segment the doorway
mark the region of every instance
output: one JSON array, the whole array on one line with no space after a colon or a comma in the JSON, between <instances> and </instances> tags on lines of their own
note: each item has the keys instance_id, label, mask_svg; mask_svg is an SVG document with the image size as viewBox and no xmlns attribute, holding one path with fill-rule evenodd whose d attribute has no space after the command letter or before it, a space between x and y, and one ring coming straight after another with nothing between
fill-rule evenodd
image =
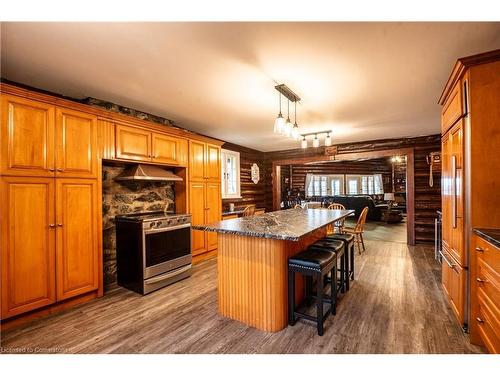
<instances>
[{"instance_id":1,"label":"doorway","mask_svg":"<svg viewBox=\"0 0 500 375\"><path fill-rule=\"evenodd\" d=\"M406 242L410 245L415 245L415 214L414 210L415 198L414 169L414 148L398 148L385 150L339 154L334 156L323 155L311 157L299 157L291 159L277 160L273 162L273 210L281 209L282 200L286 197L287 186L282 186L288 184L292 195L302 182L303 188L299 193L305 200L308 194L305 182L300 181L306 177L293 173L293 166L303 165L305 171L310 166L314 166L345 162L357 162L369 160L389 160L397 156L404 164L404 168L401 168L401 162L392 164L389 181L386 172L383 177L384 191L394 192L395 200L400 207L395 210L402 210L404 201L404 219L406 226ZM349 193L349 180L352 189L358 184L364 183L363 174L358 165L355 173L351 173L346 170L338 175L344 175L342 182L335 182L337 187L343 182L343 193ZM339 193L332 185L329 191L331 193ZM371 193L375 191L361 190L361 192ZM316 169L327 168L321 167Z\"/></svg>"}]
</instances>

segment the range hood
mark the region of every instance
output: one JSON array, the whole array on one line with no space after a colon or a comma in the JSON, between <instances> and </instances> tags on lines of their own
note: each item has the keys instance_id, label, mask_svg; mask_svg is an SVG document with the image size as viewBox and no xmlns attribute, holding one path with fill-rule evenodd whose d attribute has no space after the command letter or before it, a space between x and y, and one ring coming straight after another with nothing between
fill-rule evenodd
<instances>
[{"instance_id":1,"label":"range hood","mask_svg":"<svg viewBox=\"0 0 500 375\"><path fill-rule=\"evenodd\" d=\"M133 180L154 181L183 181L182 178L176 175L170 171L168 171L156 166L143 164L139 164L129 167L121 174L114 179L117 181L129 181Z\"/></svg>"}]
</instances>

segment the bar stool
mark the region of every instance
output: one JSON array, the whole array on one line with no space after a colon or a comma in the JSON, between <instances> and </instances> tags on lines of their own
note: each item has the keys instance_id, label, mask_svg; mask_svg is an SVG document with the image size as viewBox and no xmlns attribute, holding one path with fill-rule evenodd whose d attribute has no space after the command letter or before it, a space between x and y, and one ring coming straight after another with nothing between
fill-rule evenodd
<instances>
[{"instance_id":1,"label":"bar stool","mask_svg":"<svg viewBox=\"0 0 500 375\"><path fill-rule=\"evenodd\" d=\"M300 318L316 322L318 335L322 336L324 332L324 322L331 312L333 316L336 312L336 286L337 282L336 278L337 256L334 252L310 248L291 257L288 261L288 323L293 326L298 318ZM299 273L307 277L315 277L317 282L316 296L306 295L306 299L312 298L316 298L316 317L298 311L302 306L295 307L295 273ZM323 277L331 272L332 273L331 284L331 292L329 296L324 294L324 288ZM323 315L323 304L326 300L331 305Z\"/></svg>"},{"instance_id":2,"label":"bar stool","mask_svg":"<svg viewBox=\"0 0 500 375\"><path fill-rule=\"evenodd\" d=\"M348 275L350 280L354 280L354 272L355 268L354 257L354 252L355 239L353 234L347 233L339 233L335 234L327 235L326 238L328 240L339 240L344 242L347 254L346 258L349 260L348 271ZM349 290L349 283L346 284L347 290Z\"/></svg>"},{"instance_id":3,"label":"bar stool","mask_svg":"<svg viewBox=\"0 0 500 375\"><path fill-rule=\"evenodd\" d=\"M346 247L345 242L339 240L335 240L325 237L313 243L310 248L320 249L326 251L330 251L336 253L337 257L340 261L340 269L338 270L340 274L340 278L338 288L338 292L345 293L349 288L349 275L348 271L349 263L348 257L346 255Z\"/></svg>"}]
</instances>

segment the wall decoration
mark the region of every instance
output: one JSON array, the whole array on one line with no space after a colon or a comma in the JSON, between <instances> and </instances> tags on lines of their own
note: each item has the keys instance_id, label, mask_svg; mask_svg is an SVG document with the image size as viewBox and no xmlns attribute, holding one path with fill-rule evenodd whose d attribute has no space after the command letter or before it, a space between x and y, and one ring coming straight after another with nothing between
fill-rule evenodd
<instances>
[{"instance_id":1,"label":"wall decoration","mask_svg":"<svg viewBox=\"0 0 500 375\"><path fill-rule=\"evenodd\" d=\"M258 165L255 163L254 162L251 168L251 178L254 183L255 184L257 184L259 182L260 178L260 171Z\"/></svg>"}]
</instances>

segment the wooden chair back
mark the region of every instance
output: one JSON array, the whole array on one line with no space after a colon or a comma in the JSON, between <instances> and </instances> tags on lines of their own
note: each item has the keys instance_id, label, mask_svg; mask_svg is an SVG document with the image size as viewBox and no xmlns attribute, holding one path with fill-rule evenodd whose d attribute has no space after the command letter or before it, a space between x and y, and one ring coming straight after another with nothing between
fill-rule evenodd
<instances>
[{"instance_id":1,"label":"wooden chair back","mask_svg":"<svg viewBox=\"0 0 500 375\"><path fill-rule=\"evenodd\" d=\"M337 203L334 203L330 204L327 208L327 209L334 210L334 209L339 210L345 210L345 207L341 204Z\"/></svg>"},{"instance_id":2,"label":"wooden chair back","mask_svg":"<svg viewBox=\"0 0 500 375\"><path fill-rule=\"evenodd\" d=\"M246 206L242 214L243 217L252 216L254 216L255 212L256 205L249 205L247 206Z\"/></svg>"},{"instance_id":3,"label":"wooden chair back","mask_svg":"<svg viewBox=\"0 0 500 375\"><path fill-rule=\"evenodd\" d=\"M299 204L295 204L294 209L302 209L302 206Z\"/></svg>"},{"instance_id":4,"label":"wooden chair back","mask_svg":"<svg viewBox=\"0 0 500 375\"><path fill-rule=\"evenodd\" d=\"M364 229L364 226L366 222L367 214L369 209L368 207L364 207L359 217L356 225L355 230L358 233L363 233Z\"/></svg>"}]
</instances>

